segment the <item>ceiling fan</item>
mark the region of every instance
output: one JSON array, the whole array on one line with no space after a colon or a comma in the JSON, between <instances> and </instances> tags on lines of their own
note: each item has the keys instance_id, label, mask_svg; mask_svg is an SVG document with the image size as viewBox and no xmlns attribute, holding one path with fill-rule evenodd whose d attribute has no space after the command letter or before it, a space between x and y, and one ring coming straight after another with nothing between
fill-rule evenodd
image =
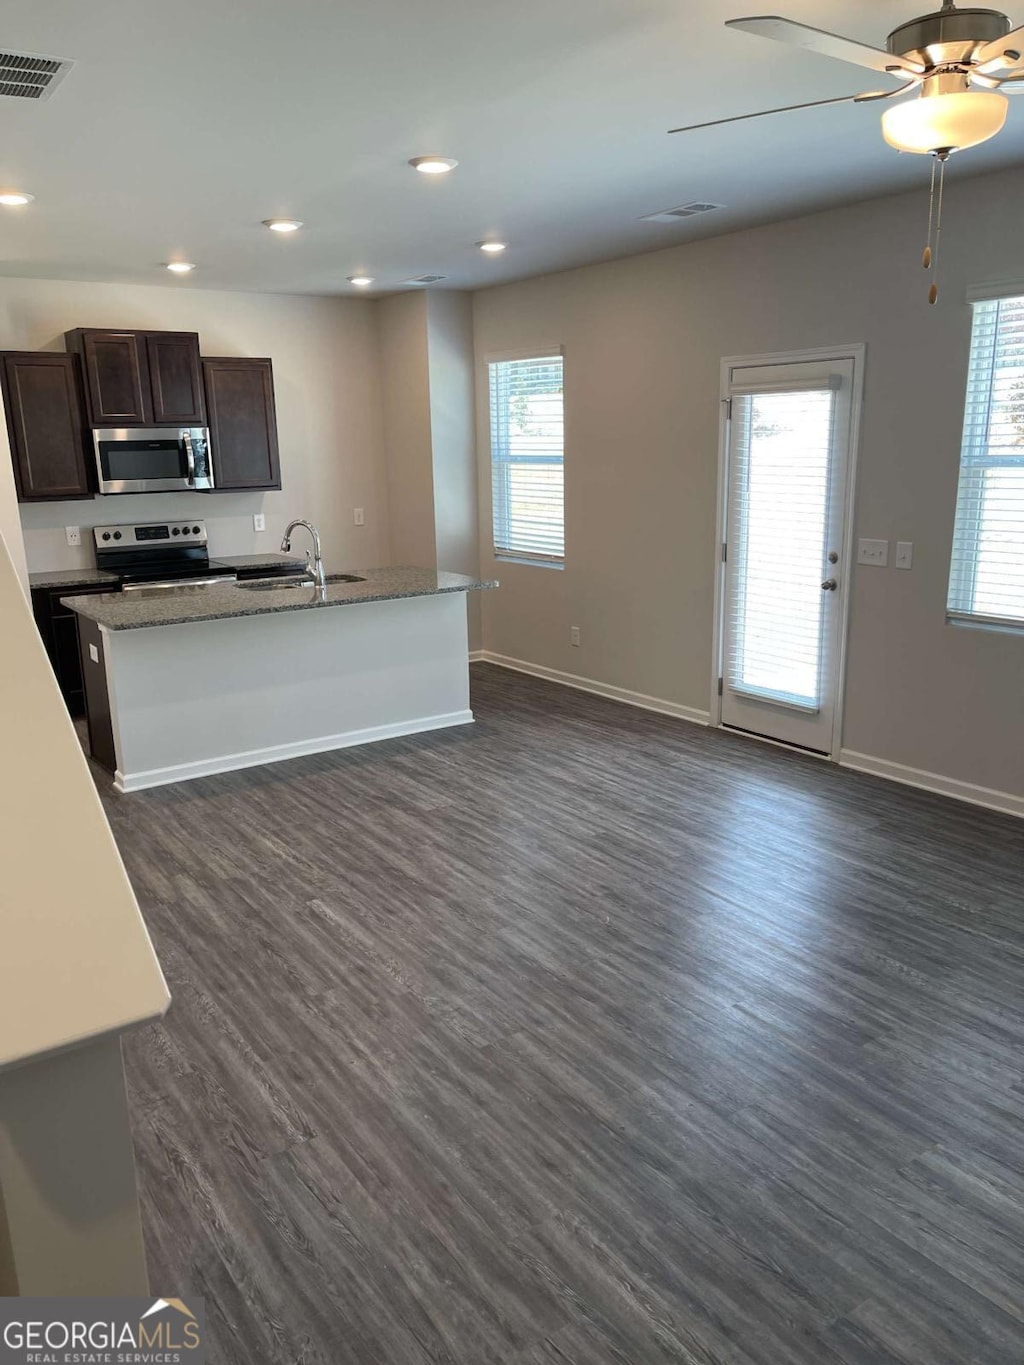
<instances>
[{"instance_id":1,"label":"ceiling fan","mask_svg":"<svg viewBox=\"0 0 1024 1365\"><path fill-rule=\"evenodd\" d=\"M1009 19L999 11L977 8L957 9L952 0L947 0L941 9L902 24L890 33L884 50L778 16L743 17L727 21L725 26L778 41L902 79L898 87L792 105L671 129L669 133L680 133L773 114L826 105L891 99L916 89L922 99L893 108L913 108L939 96L1024 91L1024 26L1011 31ZM999 132L1005 119L1005 103L980 100L978 110L959 101L950 105L945 117L953 116L953 126L936 126L940 110L928 110L929 117L896 119L883 132L908 135L894 144L902 150L925 152L951 151L983 141ZM942 146L932 139L931 132L957 134L962 139ZM996 123L997 110L1003 113Z\"/></svg>"},{"instance_id":2,"label":"ceiling fan","mask_svg":"<svg viewBox=\"0 0 1024 1365\"><path fill-rule=\"evenodd\" d=\"M882 115L882 129L886 142L901 151L933 155L932 192L928 242L922 259L926 269L937 263L944 167L952 152L982 143L1001 131L1008 111L1005 93L1024 92L1024 26L1011 30L1009 18L999 11L980 8L958 9L952 0L945 0L940 10L915 18L891 31L884 50L778 16L750 16L727 21L727 27L796 46L897 78L901 83L891 88L795 104L671 129L669 133L689 132L770 115L845 103L863 103L896 99L914 90L917 97L889 106ZM937 212L935 202L935 166L939 166L939 196ZM933 303L938 294L935 282L928 295Z\"/></svg>"}]
</instances>

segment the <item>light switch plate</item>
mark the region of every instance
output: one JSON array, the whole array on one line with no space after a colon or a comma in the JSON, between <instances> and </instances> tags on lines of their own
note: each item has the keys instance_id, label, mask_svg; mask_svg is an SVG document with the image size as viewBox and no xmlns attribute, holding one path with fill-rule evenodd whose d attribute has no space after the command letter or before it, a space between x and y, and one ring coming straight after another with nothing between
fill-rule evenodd
<instances>
[{"instance_id":1,"label":"light switch plate","mask_svg":"<svg viewBox=\"0 0 1024 1365\"><path fill-rule=\"evenodd\" d=\"M858 542L857 564L868 565L879 567L887 567L889 544L887 540L861 538Z\"/></svg>"},{"instance_id":2,"label":"light switch plate","mask_svg":"<svg viewBox=\"0 0 1024 1365\"><path fill-rule=\"evenodd\" d=\"M356 526L363 526L365 523L365 513L363 508L353 508L354 524Z\"/></svg>"},{"instance_id":3,"label":"light switch plate","mask_svg":"<svg viewBox=\"0 0 1024 1365\"><path fill-rule=\"evenodd\" d=\"M913 561L913 543L905 541L897 541L896 546L894 564L897 569L911 570Z\"/></svg>"},{"instance_id":4,"label":"light switch plate","mask_svg":"<svg viewBox=\"0 0 1024 1365\"><path fill-rule=\"evenodd\" d=\"M95 644L91 643L89 645L89 653L91 661L95 663L99 663L99 653L98 648Z\"/></svg>"},{"instance_id":5,"label":"light switch plate","mask_svg":"<svg viewBox=\"0 0 1024 1365\"><path fill-rule=\"evenodd\" d=\"M66 543L68 547L76 547L81 545L81 531L79 526L65 526Z\"/></svg>"},{"instance_id":6,"label":"light switch plate","mask_svg":"<svg viewBox=\"0 0 1024 1365\"><path fill-rule=\"evenodd\" d=\"M262 513L253 514L253 529L257 532L263 532L266 528L265 515Z\"/></svg>"}]
</instances>

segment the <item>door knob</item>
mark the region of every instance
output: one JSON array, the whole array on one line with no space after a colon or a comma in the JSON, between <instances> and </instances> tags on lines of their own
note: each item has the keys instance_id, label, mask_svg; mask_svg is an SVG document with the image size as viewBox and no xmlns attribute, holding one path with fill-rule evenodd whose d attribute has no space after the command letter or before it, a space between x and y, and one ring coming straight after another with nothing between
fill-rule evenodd
<instances>
[{"instance_id":1,"label":"door knob","mask_svg":"<svg viewBox=\"0 0 1024 1365\"><path fill-rule=\"evenodd\" d=\"M835 591L838 587L836 578L829 578L821 583L822 590L827 591Z\"/></svg>"}]
</instances>

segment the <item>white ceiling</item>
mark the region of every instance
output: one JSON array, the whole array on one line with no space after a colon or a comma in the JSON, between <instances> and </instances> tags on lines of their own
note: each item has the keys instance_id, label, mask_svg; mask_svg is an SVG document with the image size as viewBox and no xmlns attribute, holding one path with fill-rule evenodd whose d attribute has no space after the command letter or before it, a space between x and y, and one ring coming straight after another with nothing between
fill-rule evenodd
<instances>
[{"instance_id":1,"label":"white ceiling","mask_svg":"<svg viewBox=\"0 0 1024 1365\"><path fill-rule=\"evenodd\" d=\"M346 276L367 270L386 291L417 274L443 273L447 287L471 287L659 247L870 195L928 184L926 159L899 155L882 143L878 106L841 106L669 137L668 127L878 86L871 72L723 28L725 18L758 10L737 0L519 0L226 0L3 0L0 43L12 49L73 59L76 65L48 103L0 99L0 187L21 187L37 197L28 209L0 211L0 274L306 293L351 293ZM908 1L781 0L788 16L883 47L888 30L916 12ZM1024 161L1024 95L1012 101L1007 127L997 140L954 159L951 174L966 175ZM696 199L725 203L726 211L677 225L643 223L640 216ZM407 158L428 151L459 158L455 174L434 180L411 171ZM289 238L265 231L262 218L295 215L308 226ZM504 257L484 257L473 244L492 233L511 242ZM159 264L178 255L199 264L193 277L171 277Z\"/></svg>"}]
</instances>

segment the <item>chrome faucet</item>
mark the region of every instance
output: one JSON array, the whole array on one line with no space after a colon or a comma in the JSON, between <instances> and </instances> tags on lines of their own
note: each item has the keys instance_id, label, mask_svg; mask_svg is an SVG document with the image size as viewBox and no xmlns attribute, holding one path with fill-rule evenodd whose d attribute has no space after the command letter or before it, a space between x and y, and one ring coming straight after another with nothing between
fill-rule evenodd
<instances>
[{"instance_id":1,"label":"chrome faucet","mask_svg":"<svg viewBox=\"0 0 1024 1365\"><path fill-rule=\"evenodd\" d=\"M326 576L321 551L321 545L319 533L316 527L308 521L303 519L294 519L286 528L281 544L281 550L286 553L291 551L291 535L296 527L303 526L309 531L312 537L314 549L312 559L307 549L306 556L306 570L314 577L317 586L323 593L326 589Z\"/></svg>"}]
</instances>

